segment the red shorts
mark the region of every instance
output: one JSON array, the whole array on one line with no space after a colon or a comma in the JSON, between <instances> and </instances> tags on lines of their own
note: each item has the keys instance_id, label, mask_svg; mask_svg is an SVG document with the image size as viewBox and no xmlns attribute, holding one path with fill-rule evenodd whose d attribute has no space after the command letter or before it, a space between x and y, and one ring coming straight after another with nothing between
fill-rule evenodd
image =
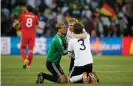
<instances>
[{"instance_id":1,"label":"red shorts","mask_svg":"<svg viewBox=\"0 0 133 86\"><path fill-rule=\"evenodd\" d=\"M35 43L35 37L21 37L21 49L27 48L26 47L28 44L28 49L31 50L33 50Z\"/></svg>"}]
</instances>

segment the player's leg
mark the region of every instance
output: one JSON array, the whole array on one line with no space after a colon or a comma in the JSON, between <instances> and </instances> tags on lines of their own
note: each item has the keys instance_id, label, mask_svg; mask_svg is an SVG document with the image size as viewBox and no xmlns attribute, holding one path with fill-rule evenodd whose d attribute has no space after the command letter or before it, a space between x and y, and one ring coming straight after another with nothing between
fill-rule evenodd
<instances>
[{"instance_id":1,"label":"player's leg","mask_svg":"<svg viewBox=\"0 0 133 86\"><path fill-rule=\"evenodd\" d=\"M27 59L26 50L25 52L26 46L21 46L21 53L23 60L26 60Z\"/></svg>"},{"instance_id":2,"label":"player's leg","mask_svg":"<svg viewBox=\"0 0 133 86\"><path fill-rule=\"evenodd\" d=\"M47 74L43 72L40 72L38 75L37 82L35 83L43 83L45 79L56 83L67 83L67 80L65 75L61 75L59 76L54 74L54 75Z\"/></svg>"},{"instance_id":3,"label":"player's leg","mask_svg":"<svg viewBox=\"0 0 133 86\"><path fill-rule=\"evenodd\" d=\"M71 58L69 70L70 73L71 71L74 66L74 58L72 56Z\"/></svg>"},{"instance_id":4,"label":"player's leg","mask_svg":"<svg viewBox=\"0 0 133 86\"><path fill-rule=\"evenodd\" d=\"M83 81L81 81L82 79L82 74L80 73L79 72L77 68L73 67L71 72L70 73L69 78L70 76L69 82L72 83L79 83Z\"/></svg>"},{"instance_id":5,"label":"player's leg","mask_svg":"<svg viewBox=\"0 0 133 86\"><path fill-rule=\"evenodd\" d=\"M75 67L73 72L73 68L72 70L72 73L70 73L71 77L70 75L70 82L73 83L81 82L81 80L84 84L88 84L90 79L90 83L92 81L92 77L90 77L90 73L92 73L92 64L88 64L83 66L77 67ZM88 76L89 76L89 77L88 78Z\"/></svg>"},{"instance_id":6,"label":"player's leg","mask_svg":"<svg viewBox=\"0 0 133 86\"><path fill-rule=\"evenodd\" d=\"M56 75L57 73L59 77L59 82L62 83L67 83L67 78L65 74L60 66L61 65L58 65L54 63L52 63L52 68L53 66L55 73L56 71Z\"/></svg>"},{"instance_id":7,"label":"player's leg","mask_svg":"<svg viewBox=\"0 0 133 86\"><path fill-rule=\"evenodd\" d=\"M47 74L42 72L38 74L38 77L36 83L40 83L43 82L44 79L54 82L59 83L66 83L67 82L66 75L65 77L64 73L60 67L60 66L48 61L46 63L47 68L52 74L53 75ZM40 81L41 80L43 81Z\"/></svg>"},{"instance_id":8,"label":"player's leg","mask_svg":"<svg viewBox=\"0 0 133 86\"><path fill-rule=\"evenodd\" d=\"M69 78L70 83L80 83L84 82L84 84L87 84L88 82L87 73L86 72L82 72L84 71L82 67L73 67L71 72L70 75L70 80Z\"/></svg>"},{"instance_id":9,"label":"player's leg","mask_svg":"<svg viewBox=\"0 0 133 86\"><path fill-rule=\"evenodd\" d=\"M59 64L57 64L47 61L47 69L54 75L52 76L57 76L58 80L58 83L67 83L67 78Z\"/></svg>"},{"instance_id":10,"label":"player's leg","mask_svg":"<svg viewBox=\"0 0 133 86\"><path fill-rule=\"evenodd\" d=\"M86 65L85 69L88 74L88 77L89 83L94 83L94 84L98 83L96 76L96 74L95 76L93 72L92 74L93 64L89 64L87 65Z\"/></svg>"},{"instance_id":11,"label":"player's leg","mask_svg":"<svg viewBox=\"0 0 133 86\"><path fill-rule=\"evenodd\" d=\"M30 69L33 58L33 50L35 43L35 38L33 38L29 40L28 47L29 53L28 54L28 58L29 62L28 63L28 67L26 68Z\"/></svg>"},{"instance_id":12,"label":"player's leg","mask_svg":"<svg viewBox=\"0 0 133 86\"><path fill-rule=\"evenodd\" d=\"M46 61L46 66L48 70L52 73L52 75L44 73L45 72L40 72L37 76L36 84L37 83L38 84L39 83L43 83L44 81L44 79L54 82L58 83L59 82L59 78L55 71L54 70L52 66L52 63L48 61Z\"/></svg>"},{"instance_id":13,"label":"player's leg","mask_svg":"<svg viewBox=\"0 0 133 86\"><path fill-rule=\"evenodd\" d=\"M47 73L41 72L37 75L37 79L36 82L37 84L42 83L43 83L45 79L53 82L59 83L59 77L55 75L45 74Z\"/></svg>"},{"instance_id":14,"label":"player's leg","mask_svg":"<svg viewBox=\"0 0 133 86\"><path fill-rule=\"evenodd\" d=\"M42 83L44 79L48 80L53 82L60 83L60 79L58 75L59 71L58 70L58 74L52 65L52 62L47 61L46 64L47 68L52 74L52 75L41 72L39 73L37 79L36 83Z\"/></svg>"},{"instance_id":15,"label":"player's leg","mask_svg":"<svg viewBox=\"0 0 133 86\"><path fill-rule=\"evenodd\" d=\"M29 50L28 59L29 63L28 61L28 65L27 68L30 69L33 58L33 50Z\"/></svg>"},{"instance_id":16,"label":"player's leg","mask_svg":"<svg viewBox=\"0 0 133 86\"><path fill-rule=\"evenodd\" d=\"M25 50L26 46L21 46L21 54L24 61L23 69L24 68L25 69L29 61L27 58L26 51Z\"/></svg>"},{"instance_id":17,"label":"player's leg","mask_svg":"<svg viewBox=\"0 0 133 86\"><path fill-rule=\"evenodd\" d=\"M21 38L21 54L24 61L23 69L24 68L25 69L28 63L29 62L27 58L26 51L25 52L26 48L27 40L23 38L22 40Z\"/></svg>"},{"instance_id":18,"label":"player's leg","mask_svg":"<svg viewBox=\"0 0 133 86\"><path fill-rule=\"evenodd\" d=\"M88 80L87 73L85 71L84 73L79 75L73 76L70 78L70 82L73 83L81 83L88 84L89 81Z\"/></svg>"}]
</instances>

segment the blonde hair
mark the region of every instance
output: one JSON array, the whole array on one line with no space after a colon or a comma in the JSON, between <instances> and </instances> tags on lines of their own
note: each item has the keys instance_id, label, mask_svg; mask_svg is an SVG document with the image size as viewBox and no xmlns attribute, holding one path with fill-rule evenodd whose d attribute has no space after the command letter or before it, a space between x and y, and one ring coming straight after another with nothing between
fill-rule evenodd
<instances>
[{"instance_id":1,"label":"blonde hair","mask_svg":"<svg viewBox=\"0 0 133 86\"><path fill-rule=\"evenodd\" d=\"M60 22L56 24L56 31L58 31L58 29L61 29L61 26L66 24L62 23L64 22Z\"/></svg>"},{"instance_id":2,"label":"blonde hair","mask_svg":"<svg viewBox=\"0 0 133 86\"><path fill-rule=\"evenodd\" d=\"M72 23L78 23L78 20L75 18L71 18L68 22L71 24Z\"/></svg>"}]
</instances>

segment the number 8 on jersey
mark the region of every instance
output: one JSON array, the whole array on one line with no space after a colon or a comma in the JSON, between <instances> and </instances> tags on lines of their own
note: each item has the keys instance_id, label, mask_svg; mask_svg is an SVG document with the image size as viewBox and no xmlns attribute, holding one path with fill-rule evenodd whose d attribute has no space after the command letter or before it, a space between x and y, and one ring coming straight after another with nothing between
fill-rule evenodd
<instances>
[{"instance_id":1,"label":"number 8 on jersey","mask_svg":"<svg viewBox=\"0 0 133 86\"><path fill-rule=\"evenodd\" d=\"M32 27L32 18L27 18L26 23L27 28L28 27Z\"/></svg>"}]
</instances>

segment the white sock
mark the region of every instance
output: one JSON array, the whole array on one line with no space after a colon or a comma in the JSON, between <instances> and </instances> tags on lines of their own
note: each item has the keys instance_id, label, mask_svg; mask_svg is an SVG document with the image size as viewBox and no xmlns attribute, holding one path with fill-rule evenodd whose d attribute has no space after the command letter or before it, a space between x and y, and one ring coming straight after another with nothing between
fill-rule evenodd
<instances>
[{"instance_id":1,"label":"white sock","mask_svg":"<svg viewBox=\"0 0 133 86\"><path fill-rule=\"evenodd\" d=\"M70 81L71 83L76 82L82 80L82 74L80 75L74 76L70 78Z\"/></svg>"}]
</instances>

